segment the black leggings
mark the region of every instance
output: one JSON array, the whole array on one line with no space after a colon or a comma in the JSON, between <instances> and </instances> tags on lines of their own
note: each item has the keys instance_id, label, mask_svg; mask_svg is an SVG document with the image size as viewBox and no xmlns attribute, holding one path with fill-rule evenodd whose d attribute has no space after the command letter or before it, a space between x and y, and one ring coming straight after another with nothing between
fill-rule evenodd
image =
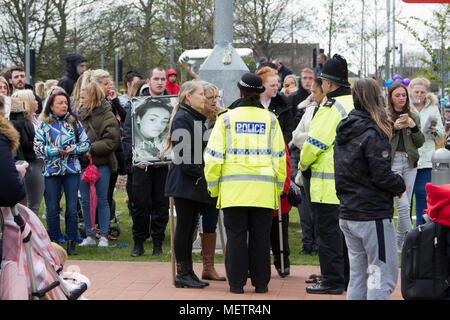
<instances>
[{"instance_id":1,"label":"black leggings","mask_svg":"<svg viewBox=\"0 0 450 320\"><path fill-rule=\"evenodd\" d=\"M176 228L174 238L174 248L176 260L178 262L192 261L192 253L194 232L197 226L199 217L200 209L204 204L196 201L180 198L174 198L176 208L177 218Z\"/></svg>"}]
</instances>

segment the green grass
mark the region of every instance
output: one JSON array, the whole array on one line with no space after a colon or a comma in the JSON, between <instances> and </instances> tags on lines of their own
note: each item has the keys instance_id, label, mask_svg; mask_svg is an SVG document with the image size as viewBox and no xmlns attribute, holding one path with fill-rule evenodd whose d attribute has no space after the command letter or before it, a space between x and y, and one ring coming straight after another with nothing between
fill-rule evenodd
<instances>
[{"instance_id":1,"label":"green grass","mask_svg":"<svg viewBox=\"0 0 450 320\"><path fill-rule=\"evenodd\" d=\"M130 256L132 250L133 244L131 228L132 228L132 221L128 211L127 203L125 203L126 193L118 189L114 197L116 204L116 211L121 211L124 213L118 217L121 233L117 240L110 240L108 245L113 246L118 243L124 244L128 244L129 248L111 248L81 247L77 246L78 255L69 257L72 260L88 260L111 261L134 261L157 262L171 262L170 247L170 227L168 223L165 234L166 236L163 245L163 255L159 256L151 256L153 244L150 238L144 243L145 255L135 258ZM310 256L302 256L298 254L302 249L302 234L298 231L301 229L299 215L297 209L293 208L290 213L289 237L290 253L290 261L292 265L319 265L318 256L314 254ZM215 263L223 263L223 258L219 249L215 256ZM197 263L201 263L202 259L201 254L193 253L193 261ZM65 228L64 222L61 222L61 229L63 233ZM42 217L42 213L44 209L42 204L39 217ZM64 209L64 196L61 203ZM111 220L111 226L115 225L114 220ZM41 219L45 227L47 222Z\"/></svg>"}]
</instances>

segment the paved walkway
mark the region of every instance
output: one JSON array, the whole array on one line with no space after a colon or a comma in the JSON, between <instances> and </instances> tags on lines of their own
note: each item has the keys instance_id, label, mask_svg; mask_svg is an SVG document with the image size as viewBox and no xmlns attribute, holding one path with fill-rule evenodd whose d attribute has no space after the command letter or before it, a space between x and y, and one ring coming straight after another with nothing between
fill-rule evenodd
<instances>
[{"instance_id":1,"label":"paved walkway","mask_svg":"<svg viewBox=\"0 0 450 320\"><path fill-rule=\"evenodd\" d=\"M88 277L91 282L91 286L83 295L90 300L242 300L345 300L345 294L339 295L315 295L307 294L305 290L306 285L305 280L311 274L320 272L319 266L291 266L291 276L281 279L272 265L272 276L269 286L269 292L265 294L254 294L254 288L250 283L249 278L243 294L234 294L229 292L228 282L210 281L210 286L203 289L177 289L172 284L171 263L139 262L90 261L67 260L64 270L76 271ZM402 300L400 289L400 277L396 289L391 296L392 300ZM197 275L201 276L202 264L194 264L194 269ZM225 275L225 268L223 264L219 264L215 267L220 274Z\"/></svg>"}]
</instances>

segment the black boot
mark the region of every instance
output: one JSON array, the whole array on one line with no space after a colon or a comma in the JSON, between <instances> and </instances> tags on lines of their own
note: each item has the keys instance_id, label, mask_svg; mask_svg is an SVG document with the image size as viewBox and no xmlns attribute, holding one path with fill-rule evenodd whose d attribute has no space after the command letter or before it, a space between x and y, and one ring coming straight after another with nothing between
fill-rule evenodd
<instances>
[{"instance_id":1,"label":"black boot","mask_svg":"<svg viewBox=\"0 0 450 320\"><path fill-rule=\"evenodd\" d=\"M163 254L162 245L163 244L159 241L153 241L154 245L153 243L153 248L152 255L154 256L158 256L162 254Z\"/></svg>"},{"instance_id":2,"label":"black boot","mask_svg":"<svg viewBox=\"0 0 450 320\"><path fill-rule=\"evenodd\" d=\"M138 240L135 240L134 245L133 252L132 250L131 256L133 257L137 257L143 255L145 251L143 246L143 242Z\"/></svg>"},{"instance_id":3,"label":"black boot","mask_svg":"<svg viewBox=\"0 0 450 320\"><path fill-rule=\"evenodd\" d=\"M68 240L67 245L67 254L70 256L74 255L78 255L78 254L75 249L76 243L76 241L74 240Z\"/></svg>"},{"instance_id":4,"label":"black boot","mask_svg":"<svg viewBox=\"0 0 450 320\"><path fill-rule=\"evenodd\" d=\"M193 265L192 256L191 254L189 261L190 267L190 271L189 271L191 275L194 280L194 281L198 282L203 285L205 286L209 286L209 282L204 281L200 280L196 274L195 274L193 270Z\"/></svg>"},{"instance_id":5,"label":"black boot","mask_svg":"<svg viewBox=\"0 0 450 320\"><path fill-rule=\"evenodd\" d=\"M175 287L178 288L203 288L206 286L200 282L195 280L192 275L193 272L190 264L188 260L183 262L177 262L176 267L177 265L177 274L175 278Z\"/></svg>"},{"instance_id":6,"label":"black boot","mask_svg":"<svg viewBox=\"0 0 450 320\"><path fill-rule=\"evenodd\" d=\"M209 282L204 281L200 280L194 272L192 268L191 267L190 273L193 279L201 284L205 286L209 286Z\"/></svg>"}]
</instances>

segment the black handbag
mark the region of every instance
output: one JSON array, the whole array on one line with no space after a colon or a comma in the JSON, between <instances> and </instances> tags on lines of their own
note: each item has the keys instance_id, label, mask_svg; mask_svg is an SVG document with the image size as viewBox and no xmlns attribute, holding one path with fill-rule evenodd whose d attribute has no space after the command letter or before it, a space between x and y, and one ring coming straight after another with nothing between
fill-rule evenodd
<instances>
[{"instance_id":1,"label":"black handbag","mask_svg":"<svg viewBox=\"0 0 450 320\"><path fill-rule=\"evenodd\" d=\"M296 207L301 204L302 199L301 198L301 194L300 187L296 185L293 181L291 181L288 194L287 196L288 200L291 205Z\"/></svg>"}]
</instances>

